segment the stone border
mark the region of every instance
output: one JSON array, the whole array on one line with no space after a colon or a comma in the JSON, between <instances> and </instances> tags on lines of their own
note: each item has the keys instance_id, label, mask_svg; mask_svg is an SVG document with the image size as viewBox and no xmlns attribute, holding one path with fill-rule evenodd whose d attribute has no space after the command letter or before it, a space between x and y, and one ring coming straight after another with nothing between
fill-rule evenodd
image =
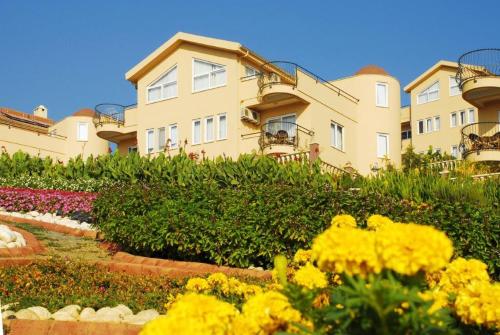
<instances>
[{"instance_id":1,"label":"stone border","mask_svg":"<svg viewBox=\"0 0 500 335\"><path fill-rule=\"evenodd\" d=\"M86 237L95 239L97 236L97 232L90 230L84 230L73 228L68 227L61 225L39 221L33 219L23 218L11 216L1 215L0 213L0 221L14 223L21 223L28 224L36 226L52 231L56 232L70 235L78 237Z\"/></svg>"},{"instance_id":2,"label":"stone border","mask_svg":"<svg viewBox=\"0 0 500 335\"><path fill-rule=\"evenodd\" d=\"M181 278L206 275L212 273L221 272L229 276L250 277L261 279L271 279L271 272L259 270L233 268L225 266L220 266L202 263L193 262L177 261L137 256L132 255L125 252L118 252L113 256L112 261L98 261L96 264L105 268L110 271L121 272L134 275L159 275L166 276L170 278Z\"/></svg>"},{"instance_id":3,"label":"stone border","mask_svg":"<svg viewBox=\"0 0 500 335\"><path fill-rule=\"evenodd\" d=\"M70 321L40 320L27 320L15 319L13 320L4 320L5 327L9 330L7 335L84 335L109 335L114 334L133 335L137 335L143 327L141 326L119 323L102 323L77 321Z\"/></svg>"},{"instance_id":4,"label":"stone border","mask_svg":"<svg viewBox=\"0 0 500 335\"><path fill-rule=\"evenodd\" d=\"M22 234L26 242L26 246L22 247L12 248L0 248L0 257L22 257L34 254L41 253L45 251L45 249L42 245L36 238L34 235L22 229L17 228L10 225L7 225L8 228L21 234ZM0 267L2 264L0 261Z\"/></svg>"}]
</instances>

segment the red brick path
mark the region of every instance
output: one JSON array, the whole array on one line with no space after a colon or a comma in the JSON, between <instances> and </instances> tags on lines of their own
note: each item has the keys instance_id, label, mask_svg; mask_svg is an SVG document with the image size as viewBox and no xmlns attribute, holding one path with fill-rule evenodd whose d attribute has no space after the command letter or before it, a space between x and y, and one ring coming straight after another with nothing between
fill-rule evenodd
<instances>
[{"instance_id":1,"label":"red brick path","mask_svg":"<svg viewBox=\"0 0 500 335\"><path fill-rule=\"evenodd\" d=\"M142 327L141 326L125 324L99 323L87 322L44 320L6 320L5 325L9 330L8 335L138 335Z\"/></svg>"}]
</instances>

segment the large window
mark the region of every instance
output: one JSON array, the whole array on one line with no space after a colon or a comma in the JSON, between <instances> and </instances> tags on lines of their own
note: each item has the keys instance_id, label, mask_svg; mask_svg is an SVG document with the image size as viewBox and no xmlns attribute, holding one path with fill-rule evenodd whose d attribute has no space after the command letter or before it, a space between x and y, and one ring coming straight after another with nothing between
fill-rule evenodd
<instances>
[{"instance_id":1,"label":"large window","mask_svg":"<svg viewBox=\"0 0 500 335\"><path fill-rule=\"evenodd\" d=\"M146 152L148 153L152 153L154 149L154 129L149 129L147 130L146 131Z\"/></svg>"},{"instance_id":2,"label":"large window","mask_svg":"<svg viewBox=\"0 0 500 335\"><path fill-rule=\"evenodd\" d=\"M88 130L89 126L88 122L78 122L77 125L77 141L88 141Z\"/></svg>"},{"instance_id":3,"label":"large window","mask_svg":"<svg viewBox=\"0 0 500 335\"><path fill-rule=\"evenodd\" d=\"M227 119L226 114L221 114L219 115L218 116L218 127L217 138L218 140L222 140L227 139Z\"/></svg>"},{"instance_id":4,"label":"large window","mask_svg":"<svg viewBox=\"0 0 500 335\"><path fill-rule=\"evenodd\" d=\"M214 121L214 117L210 116L205 118L205 134L204 141L206 142L210 142L214 141L215 128Z\"/></svg>"},{"instance_id":5,"label":"large window","mask_svg":"<svg viewBox=\"0 0 500 335\"><path fill-rule=\"evenodd\" d=\"M169 126L169 133L170 147L171 149L175 149L178 148L179 144L178 139L179 138L178 133L178 129L177 124L174 124Z\"/></svg>"},{"instance_id":6,"label":"large window","mask_svg":"<svg viewBox=\"0 0 500 335\"><path fill-rule=\"evenodd\" d=\"M388 107L388 84L386 83L381 83L377 82L376 85L376 106L381 107Z\"/></svg>"},{"instance_id":7,"label":"large window","mask_svg":"<svg viewBox=\"0 0 500 335\"><path fill-rule=\"evenodd\" d=\"M429 87L418 94L417 99L417 104L421 104L437 100L439 99L439 82L436 82Z\"/></svg>"},{"instance_id":8,"label":"large window","mask_svg":"<svg viewBox=\"0 0 500 335\"><path fill-rule=\"evenodd\" d=\"M388 134L378 133L377 136L377 157L382 158L388 157L389 155L389 136Z\"/></svg>"},{"instance_id":9,"label":"large window","mask_svg":"<svg viewBox=\"0 0 500 335\"><path fill-rule=\"evenodd\" d=\"M147 99L148 103L154 102L175 97L177 96L177 66L174 66L165 74L159 79L147 87Z\"/></svg>"},{"instance_id":10,"label":"large window","mask_svg":"<svg viewBox=\"0 0 500 335\"><path fill-rule=\"evenodd\" d=\"M439 131L440 129L440 118L439 116L435 116L434 119L434 131Z\"/></svg>"},{"instance_id":11,"label":"large window","mask_svg":"<svg viewBox=\"0 0 500 335\"><path fill-rule=\"evenodd\" d=\"M475 112L473 108L472 108L468 110L468 123L470 124L475 122Z\"/></svg>"},{"instance_id":12,"label":"large window","mask_svg":"<svg viewBox=\"0 0 500 335\"><path fill-rule=\"evenodd\" d=\"M331 122L331 146L343 151L344 149L344 127L334 122Z\"/></svg>"},{"instance_id":13,"label":"large window","mask_svg":"<svg viewBox=\"0 0 500 335\"><path fill-rule=\"evenodd\" d=\"M246 65L245 68L245 77L251 77L259 75L259 72L254 68L250 66Z\"/></svg>"},{"instance_id":14,"label":"large window","mask_svg":"<svg viewBox=\"0 0 500 335\"><path fill-rule=\"evenodd\" d=\"M227 76L225 66L217 64L199 60L194 60L193 65L193 91L195 92L202 91L208 89L222 86L226 85Z\"/></svg>"},{"instance_id":15,"label":"large window","mask_svg":"<svg viewBox=\"0 0 500 335\"><path fill-rule=\"evenodd\" d=\"M201 120L199 119L195 120L193 120L192 125L192 144L195 145L200 144L201 142Z\"/></svg>"},{"instance_id":16,"label":"large window","mask_svg":"<svg viewBox=\"0 0 500 335\"><path fill-rule=\"evenodd\" d=\"M433 131L432 118L428 118L427 120L426 118L426 132L428 133Z\"/></svg>"},{"instance_id":17,"label":"large window","mask_svg":"<svg viewBox=\"0 0 500 335\"><path fill-rule=\"evenodd\" d=\"M165 148L166 140L166 131L165 127L162 127L158 129L158 147L160 151L164 149Z\"/></svg>"},{"instance_id":18,"label":"large window","mask_svg":"<svg viewBox=\"0 0 500 335\"><path fill-rule=\"evenodd\" d=\"M449 92L450 96L454 96L460 94L461 91L460 90L459 85L455 77L451 76L449 78Z\"/></svg>"},{"instance_id":19,"label":"large window","mask_svg":"<svg viewBox=\"0 0 500 335\"><path fill-rule=\"evenodd\" d=\"M403 140L410 139L412 138L412 134L411 130L405 130L401 132L401 139Z\"/></svg>"},{"instance_id":20,"label":"large window","mask_svg":"<svg viewBox=\"0 0 500 335\"><path fill-rule=\"evenodd\" d=\"M452 112L450 115L450 127L454 128L455 127L457 126L457 114L456 112Z\"/></svg>"}]
</instances>

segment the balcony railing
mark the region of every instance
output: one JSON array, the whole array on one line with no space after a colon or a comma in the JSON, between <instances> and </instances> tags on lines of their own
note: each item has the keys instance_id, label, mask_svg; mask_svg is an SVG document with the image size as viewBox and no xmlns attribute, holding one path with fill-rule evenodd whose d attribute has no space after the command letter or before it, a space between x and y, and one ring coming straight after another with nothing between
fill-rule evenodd
<instances>
[{"instance_id":1,"label":"balcony railing","mask_svg":"<svg viewBox=\"0 0 500 335\"><path fill-rule=\"evenodd\" d=\"M314 133L314 132L303 127L295 123L290 122L278 121L270 121L262 125L261 130L261 134L259 140L259 144L262 149L275 145L283 145L292 146L296 149L299 145L299 139L303 136L311 137Z\"/></svg>"},{"instance_id":2,"label":"balcony railing","mask_svg":"<svg viewBox=\"0 0 500 335\"><path fill-rule=\"evenodd\" d=\"M456 75L456 79L461 89L466 81L480 77L496 77L500 76L500 49L479 49L463 54L458 61L458 70Z\"/></svg>"},{"instance_id":3,"label":"balcony railing","mask_svg":"<svg viewBox=\"0 0 500 335\"><path fill-rule=\"evenodd\" d=\"M471 152L487 150L495 150L500 151L500 122L481 122L468 125L462 128L462 137L461 148L463 157L467 156Z\"/></svg>"},{"instance_id":4,"label":"balcony railing","mask_svg":"<svg viewBox=\"0 0 500 335\"><path fill-rule=\"evenodd\" d=\"M284 61L274 61L262 64L258 82L260 92L267 87L278 84L283 85L289 85L293 87L298 87L298 71L308 76L320 84L336 93L337 95L345 97L353 102L358 103L359 99L345 91L332 84L328 81L315 74L295 63Z\"/></svg>"},{"instance_id":5,"label":"balcony railing","mask_svg":"<svg viewBox=\"0 0 500 335\"><path fill-rule=\"evenodd\" d=\"M126 106L118 104L103 103L95 106L95 112L94 123L97 125L110 124L124 125L125 119L125 110L133 107L136 105L130 105Z\"/></svg>"}]
</instances>

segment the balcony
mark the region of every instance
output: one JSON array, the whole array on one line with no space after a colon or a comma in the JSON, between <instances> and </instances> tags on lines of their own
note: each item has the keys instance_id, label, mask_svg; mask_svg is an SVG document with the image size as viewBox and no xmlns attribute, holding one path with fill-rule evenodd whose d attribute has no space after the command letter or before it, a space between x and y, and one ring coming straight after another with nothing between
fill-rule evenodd
<instances>
[{"instance_id":1,"label":"balcony","mask_svg":"<svg viewBox=\"0 0 500 335\"><path fill-rule=\"evenodd\" d=\"M459 58L456 78L462 91L462 98L478 108L484 107L491 102L500 102L500 49L480 49L466 53Z\"/></svg>"},{"instance_id":2,"label":"balcony","mask_svg":"<svg viewBox=\"0 0 500 335\"><path fill-rule=\"evenodd\" d=\"M463 158L473 161L500 161L500 122L481 122L468 125L462 128L462 134L461 149Z\"/></svg>"},{"instance_id":3,"label":"balcony","mask_svg":"<svg viewBox=\"0 0 500 335\"><path fill-rule=\"evenodd\" d=\"M124 105L104 103L105 104L100 104L95 107L95 115L93 121L95 125L97 134L100 137L109 141L116 143L134 138L136 138L137 131L135 126L126 126L125 117L126 112L136 108L136 105L122 106Z\"/></svg>"},{"instance_id":4,"label":"balcony","mask_svg":"<svg viewBox=\"0 0 500 335\"><path fill-rule=\"evenodd\" d=\"M308 148L311 138L314 134L314 132L303 127L295 123L280 121L270 121L262 125L259 140L259 145L263 154L271 154L277 156L284 154L290 154L295 152L301 148Z\"/></svg>"}]
</instances>

